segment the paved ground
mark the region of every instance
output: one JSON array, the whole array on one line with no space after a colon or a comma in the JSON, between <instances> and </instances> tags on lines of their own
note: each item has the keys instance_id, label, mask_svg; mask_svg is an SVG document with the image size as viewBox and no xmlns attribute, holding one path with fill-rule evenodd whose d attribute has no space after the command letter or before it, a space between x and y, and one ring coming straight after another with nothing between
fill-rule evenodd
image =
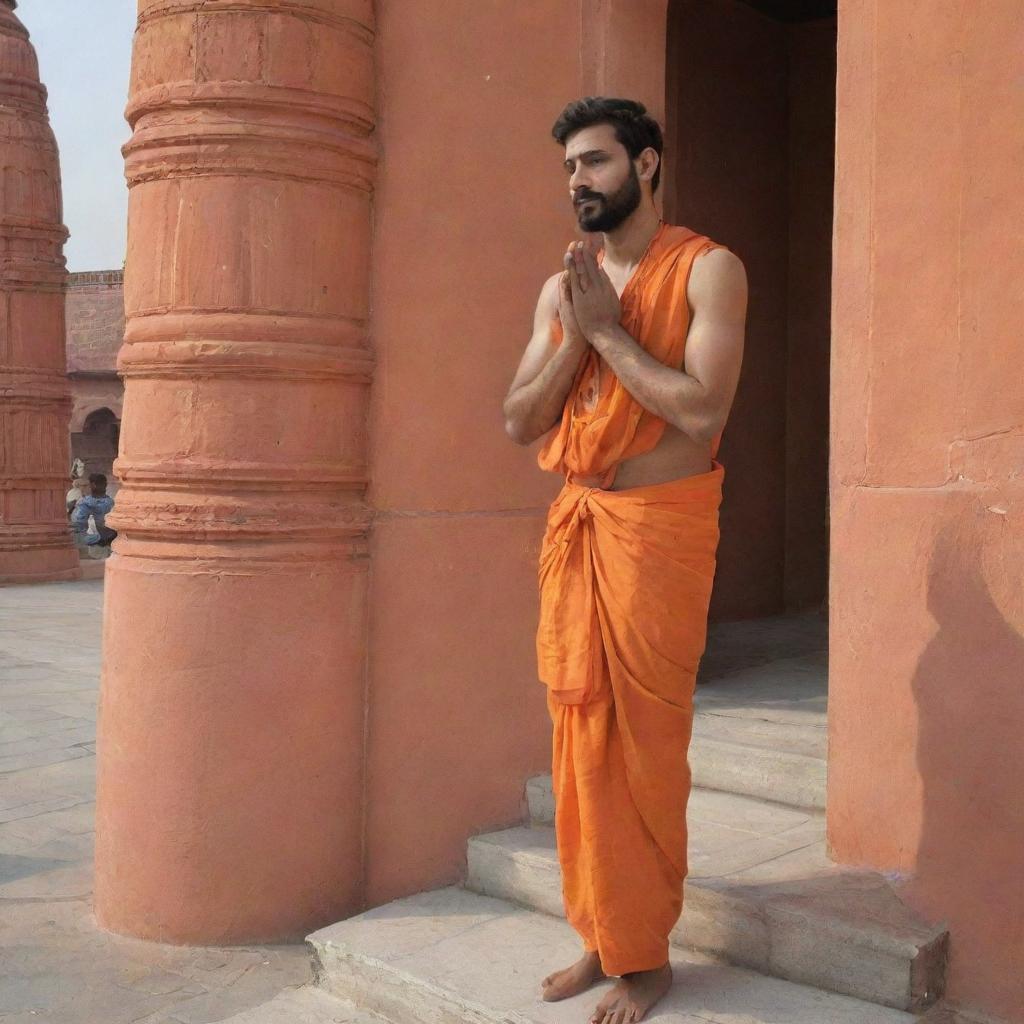
<instances>
[{"instance_id":1,"label":"paved ground","mask_svg":"<svg viewBox=\"0 0 1024 1024\"><path fill-rule=\"evenodd\" d=\"M306 983L311 972L306 946L194 949L139 942L99 931L91 912L96 714L99 666L102 581L0 588L0 1020L5 1024L196 1024L218 1021L265 1002L284 987ZM769 638L790 654L822 650L824 625L820 616L806 616L786 624L766 623L766 635L750 635L750 628L715 627L703 675L711 679L765 660Z\"/></svg>"},{"instance_id":2,"label":"paved ground","mask_svg":"<svg viewBox=\"0 0 1024 1024\"><path fill-rule=\"evenodd\" d=\"M8 1024L205 1024L263 1003L284 987L305 983L311 973L306 946L193 949L146 943L111 935L97 929L91 912L96 717L102 581L0 588L0 1022Z\"/></svg>"}]
</instances>

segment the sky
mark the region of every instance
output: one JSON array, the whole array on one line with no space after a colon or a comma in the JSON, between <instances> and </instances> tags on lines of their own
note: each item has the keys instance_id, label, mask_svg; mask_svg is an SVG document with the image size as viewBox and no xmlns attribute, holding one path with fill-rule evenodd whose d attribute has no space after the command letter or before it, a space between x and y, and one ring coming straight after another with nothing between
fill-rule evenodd
<instances>
[{"instance_id":1,"label":"sky","mask_svg":"<svg viewBox=\"0 0 1024 1024\"><path fill-rule=\"evenodd\" d=\"M120 148L131 134L122 114L126 104L132 42L137 10L137 0L19 0L16 13L28 30L38 55L42 82L48 88L50 117L60 150L64 203L64 220L71 233L65 251L70 272L122 268L125 252L127 194Z\"/></svg>"}]
</instances>

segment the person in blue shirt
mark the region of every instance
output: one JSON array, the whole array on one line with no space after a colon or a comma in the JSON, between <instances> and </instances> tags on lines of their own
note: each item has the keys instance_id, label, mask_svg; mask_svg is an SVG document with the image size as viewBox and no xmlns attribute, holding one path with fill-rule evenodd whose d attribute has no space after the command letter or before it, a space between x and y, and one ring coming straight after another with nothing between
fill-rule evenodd
<instances>
[{"instance_id":1,"label":"person in blue shirt","mask_svg":"<svg viewBox=\"0 0 1024 1024\"><path fill-rule=\"evenodd\" d=\"M75 533L80 535L86 545L97 545L108 546L116 538L117 532L105 526L105 517L114 507L113 499L106 494L108 480L104 474L98 473L89 475L90 494L84 496L77 501L71 517L72 528ZM94 521L97 533L87 533L90 515Z\"/></svg>"}]
</instances>

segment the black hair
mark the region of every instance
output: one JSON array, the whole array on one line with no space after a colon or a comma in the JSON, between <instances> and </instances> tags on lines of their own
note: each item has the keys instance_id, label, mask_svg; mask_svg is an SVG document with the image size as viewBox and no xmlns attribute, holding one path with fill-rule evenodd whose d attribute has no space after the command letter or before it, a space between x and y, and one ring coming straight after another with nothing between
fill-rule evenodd
<instances>
[{"instance_id":1,"label":"black hair","mask_svg":"<svg viewBox=\"0 0 1024 1024\"><path fill-rule=\"evenodd\" d=\"M90 474L89 479L90 484L105 490L107 486L108 482L106 475L101 473L93 473L95 474Z\"/></svg>"},{"instance_id":2,"label":"black hair","mask_svg":"<svg viewBox=\"0 0 1024 1024\"><path fill-rule=\"evenodd\" d=\"M631 159L636 159L645 148L653 148L658 155L659 163L652 179L652 192L657 190L660 182L663 147L663 135L660 126L647 112L646 107L641 103L627 99L602 97L586 97L567 104L552 128L552 136L564 147L569 136L584 128L606 123L614 127L617 140L625 147Z\"/></svg>"}]
</instances>

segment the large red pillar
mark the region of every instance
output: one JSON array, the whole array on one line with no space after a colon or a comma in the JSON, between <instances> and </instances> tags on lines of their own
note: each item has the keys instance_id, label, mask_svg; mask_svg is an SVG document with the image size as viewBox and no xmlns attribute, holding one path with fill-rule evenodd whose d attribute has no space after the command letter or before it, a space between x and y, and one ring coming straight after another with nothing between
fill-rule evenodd
<instances>
[{"instance_id":1,"label":"large red pillar","mask_svg":"<svg viewBox=\"0 0 1024 1024\"><path fill-rule=\"evenodd\" d=\"M0 0L0 291L0 584L78 578L80 564L68 528L63 498L69 485L69 442L70 394L66 378L64 323L65 263L62 250L68 231L63 227L59 164L56 143L48 122L45 88L40 84L37 60L27 32L14 14L15 0Z\"/></svg>"},{"instance_id":2,"label":"large red pillar","mask_svg":"<svg viewBox=\"0 0 1024 1024\"><path fill-rule=\"evenodd\" d=\"M100 924L119 932L170 942L212 943L293 939L360 906L366 554L364 420L370 365L366 337L374 121L371 0L140 0L128 116L135 133L125 150L130 190L125 343L119 362L126 386L116 525L121 535L107 572L97 806L96 907Z\"/></svg>"}]
</instances>

